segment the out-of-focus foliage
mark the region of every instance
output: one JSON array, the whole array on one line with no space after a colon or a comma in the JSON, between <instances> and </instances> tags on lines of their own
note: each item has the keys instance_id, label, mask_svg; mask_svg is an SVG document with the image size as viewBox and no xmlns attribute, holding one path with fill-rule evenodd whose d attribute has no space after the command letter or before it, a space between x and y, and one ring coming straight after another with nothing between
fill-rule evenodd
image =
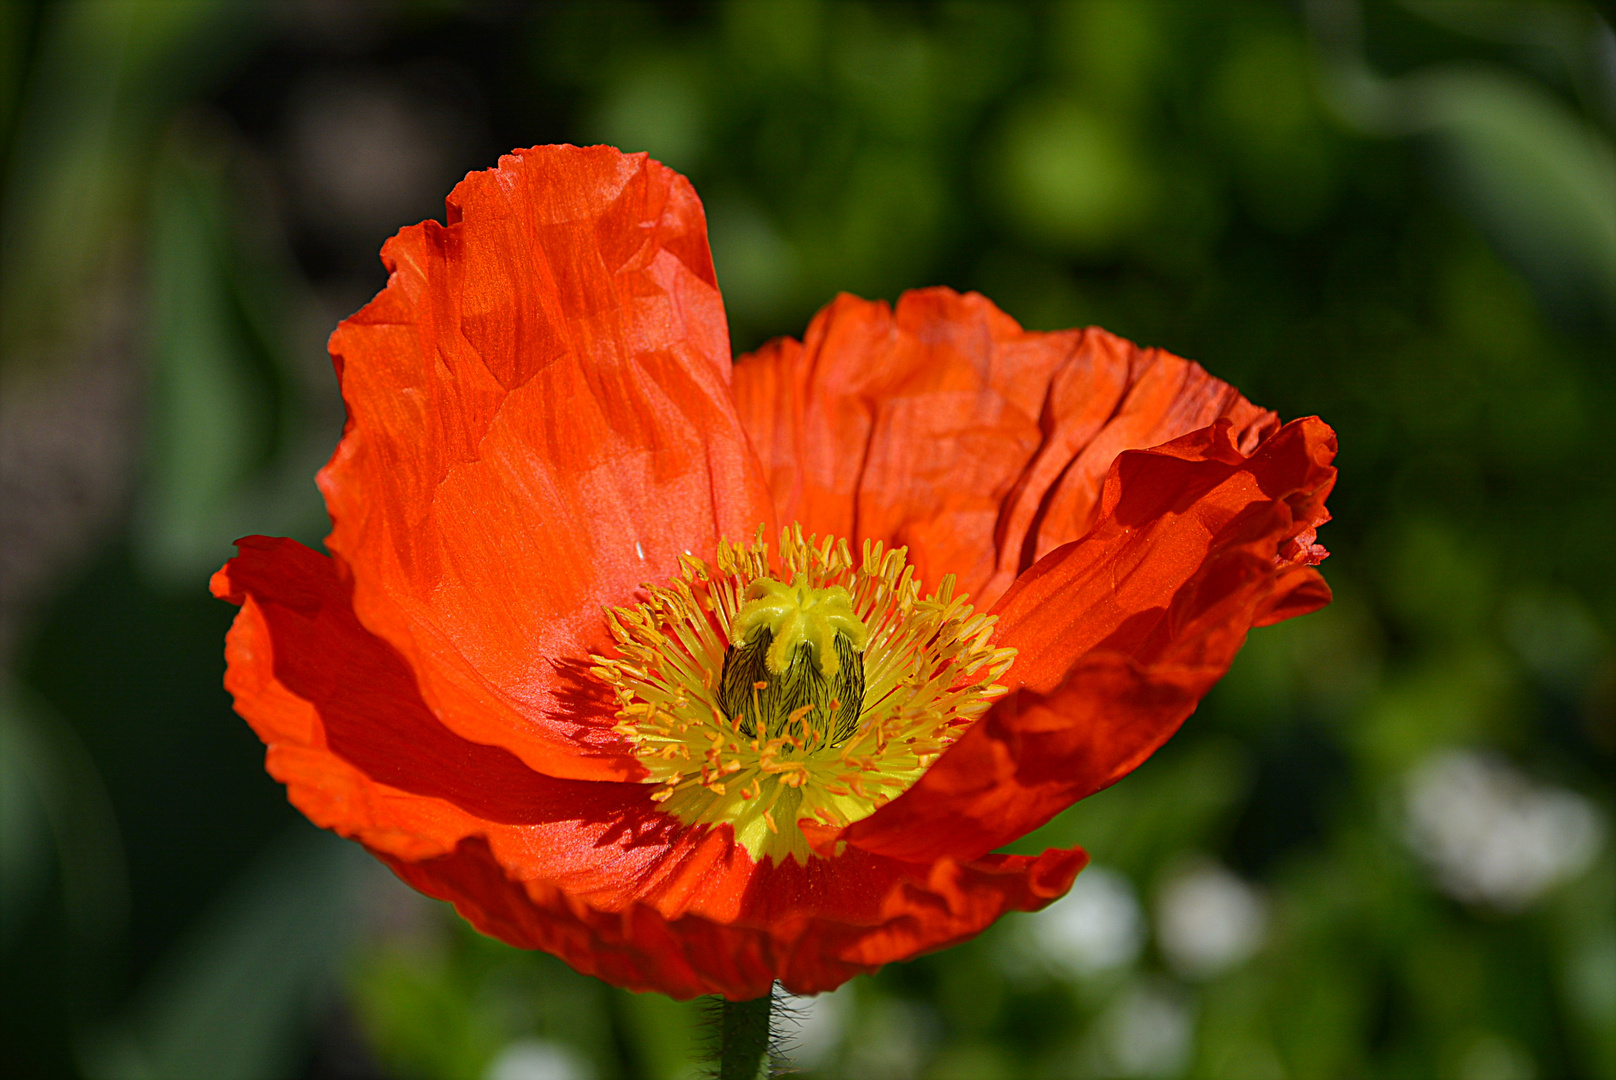
<instances>
[{"instance_id":1,"label":"out-of-focus foliage","mask_svg":"<svg viewBox=\"0 0 1616 1080\"><path fill-rule=\"evenodd\" d=\"M854 3L805 0L682 5L39 1L0 6L4 165L0 295L0 567L7 573L0 641L0 850L5 1056L17 1075L667 1080L693 1075L701 1007L623 993L479 936L289 810L218 684L228 611L202 589L239 532L322 534L312 474L341 427L322 335L383 284L375 251L392 229L434 213L457 176L520 144L602 141L649 152L690 175L704 199L737 350L794 332L839 289L890 298L911 285L975 287L1034 329L1093 323L1193 358L1283 415L1323 414L1342 436L1327 573L1338 600L1322 613L1255 633L1229 677L1155 760L1015 846L1084 844L1096 863L1051 910L1008 919L974 942L793 1005L788 1038L805 1076L984 1080L1000 1077L1444 1077L1473 1080L1616 1076L1616 760L1616 471L1605 426L1616 407L1616 39L1592 9L1573 2Z\"/></svg>"}]
</instances>

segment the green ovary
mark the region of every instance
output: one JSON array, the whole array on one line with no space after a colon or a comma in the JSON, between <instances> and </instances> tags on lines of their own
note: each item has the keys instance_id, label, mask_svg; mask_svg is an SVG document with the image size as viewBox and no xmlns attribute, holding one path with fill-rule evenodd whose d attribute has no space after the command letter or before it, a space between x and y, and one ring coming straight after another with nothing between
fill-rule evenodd
<instances>
[{"instance_id":1,"label":"green ovary","mask_svg":"<svg viewBox=\"0 0 1616 1080\"><path fill-rule=\"evenodd\" d=\"M856 731L863 703L865 683L863 652L869 632L853 612L848 591L840 586L810 589L805 575L798 575L790 587L770 578L755 579L747 590L748 599L731 626L732 645L725 652L718 697L722 712L738 722L745 736L786 740L791 752L806 753L838 746Z\"/></svg>"}]
</instances>

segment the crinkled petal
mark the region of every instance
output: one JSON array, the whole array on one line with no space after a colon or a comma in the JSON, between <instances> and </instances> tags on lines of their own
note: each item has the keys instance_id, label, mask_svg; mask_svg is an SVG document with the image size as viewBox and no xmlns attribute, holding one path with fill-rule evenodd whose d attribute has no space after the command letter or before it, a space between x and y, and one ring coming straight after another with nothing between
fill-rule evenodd
<instances>
[{"instance_id":1,"label":"crinkled petal","mask_svg":"<svg viewBox=\"0 0 1616 1080\"><path fill-rule=\"evenodd\" d=\"M483 932L520 947L539 948L561 957L576 969L634 991L656 990L680 999L715 993L736 1001L760 997L776 979L794 994L830 991L857 974L968 940L1007 912L1038 910L1065 893L1088 859L1081 849L1052 849L1039 856L991 856L964 864L942 857L928 868L880 858L869 862L862 851L803 867L793 862L760 866L755 893L775 892L796 902L814 881L833 879L857 904L840 912L819 901L820 914L801 904L773 922L752 915L731 924L692 913L669 919L644 903L609 912L587 907L548 881L515 881L486 844L470 840L451 856L409 863L388 859L400 876L419 891L453 902L460 914Z\"/></svg>"},{"instance_id":2,"label":"crinkled petal","mask_svg":"<svg viewBox=\"0 0 1616 1080\"><path fill-rule=\"evenodd\" d=\"M343 441L319 478L335 525L327 544L354 578L354 606L363 625L392 644L416 673L423 698L447 727L474 742L503 746L532 768L558 777L631 779L640 773L579 674L588 654L607 644L601 605L626 603L641 583L669 579L682 552L709 555L719 536L747 536L773 520L772 502L731 400L727 329L710 259L701 207L687 180L652 160L603 147L551 146L505 156L497 169L469 174L449 197L447 226L430 221L403 230L382 249L390 283L372 303L338 327L330 342L349 416Z\"/></svg>"},{"instance_id":3,"label":"crinkled petal","mask_svg":"<svg viewBox=\"0 0 1616 1080\"><path fill-rule=\"evenodd\" d=\"M873 852L908 860L976 857L1024 834L1064 808L1125 776L1169 738L1228 667L1251 627L1313 610L1329 600L1329 591L1313 566L1326 554L1314 541L1334 479L1335 434L1317 418L1289 423L1247 456L1228 419L1152 451L1131 451L1118 458L1105 482L1099 520L1086 538L1056 550L1027 572L999 602L997 641L1019 651L1005 681L1013 691L940 758L912 789L842 833L842 839Z\"/></svg>"},{"instance_id":4,"label":"crinkled petal","mask_svg":"<svg viewBox=\"0 0 1616 1080\"><path fill-rule=\"evenodd\" d=\"M800 521L809 532L908 546L910 561L928 587L949 572L980 606L990 605L1037 559L1088 531L1097 516L1101 480L1121 451L1159 445L1227 416L1247 452L1280 425L1274 413L1257 408L1197 365L1157 349L1141 349L1098 328L1050 333L1028 332L982 296L934 288L905 293L896 308L843 295L818 314L801 342L781 338L738 363L733 381L738 408L766 469L782 522Z\"/></svg>"},{"instance_id":5,"label":"crinkled petal","mask_svg":"<svg viewBox=\"0 0 1616 1080\"><path fill-rule=\"evenodd\" d=\"M755 864L726 828L686 828L655 810L647 785L557 778L533 771L506 748L470 742L442 725L423 699L401 652L362 626L351 608L351 589L331 560L289 540L251 537L212 582L216 595L243 605L227 641L227 684L239 710L268 745L267 768L311 821L363 843L421 891L452 901L479 928L514 945L545 949L618 985L686 997L715 992L739 999L761 995L776 977L803 994L830 989L856 974L968 938L1009 910L1035 910L1063 893L1087 859L1080 850L1047 852L1038 858L991 856L970 862L947 857L913 864L850 848L832 858Z\"/></svg>"}]
</instances>

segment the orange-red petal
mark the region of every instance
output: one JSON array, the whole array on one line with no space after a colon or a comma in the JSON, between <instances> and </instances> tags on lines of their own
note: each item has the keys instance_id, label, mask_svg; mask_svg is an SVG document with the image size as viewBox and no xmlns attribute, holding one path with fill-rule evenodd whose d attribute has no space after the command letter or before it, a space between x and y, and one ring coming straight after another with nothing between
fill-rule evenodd
<instances>
[{"instance_id":1,"label":"orange-red petal","mask_svg":"<svg viewBox=\"0 0 1616 1080\"><path fill-rule=\"evenodd\" d=\"M1028 332L982 296L935 288L905 293L895 307L842 295L817 315L801 342L780 339L738 362L733 383L738 409L767 472L781 521L800 521L809 532L909 546L909 559L928 586L950 572L981 606L991 605L1037 558L1085 533L1095 521L1101 481L1119 452L1162 444L1227 416L1247 452L1278 427L1278 420L1193 363L1157 349L1142 349L1098 328L1047 333Z\"/></svg>"},{"instance_id":2,"label":"orange-red petal","mask_svg":"<svg viewBox=\"0 0 1616 1080\"><path fill-rule=\"evenodd\" d=\"M1229 665L1251 627L1312 610L1328 601L1329 591L1313 566L1325 553L1314 541L1315 529L1329 517L1323 503L1334 482L1335 433L1316 418L1288 424L1247 456L1228 419L1152 451L1129 451L1116 460L1104 485L1098 523L1085 538L1054 551L1023 576L999 603L997 641L1019 651L1005 681L1013 691L941 757L913 788L841 834L850 843L896 858L918 860L944 853L960 858L977 857L1035 828L1065 807L1126 775L1171 736Z\"/></svg>"},{"instance_id":3,"label":"orange-red petal","mask_svg":"<svg viewBox=\"0 0 1616 1080\"><path fill-rule=\"evenodd\" d=\"M450 901L477 929L514 945L551 951L580 971L634 991L657 990L679 999L715 993L737 1001L763 996L776 979L793 993L812 994L831 990L856 975L969 939L1011 910L1038 910L1066 892L1088 859L1081 849L1047 851L1039 856L989 856L966 864L944 857L926 867L869 856L854 849L834 860L760 865L754 892L798 899L821 881L838 886L836 899L851 901L839 910L830 903L796 906L771 920L765 912L731 923L692 914L667 919L647 903L608 913L580 904L545 880L515 882L487 845L472 841L448 857L407 863L388 858L399 875L420 891Z\"/></svg>"},{"instance_id":4,"label":"orange-red petal","mask_svg":"<svg viewBox=\"0 0 1616 1080\"><path fill-rule=\"evenodd\" d=\"M542 948L618 985L686 997L706 993L755 998L777 977L799 993L830 989L856 974L970 937L1007 911L1036 909L1063 893L1086 860L1081 850L1047 852L1041 856L905 862L851 848L829 859L755 865L727 829L686 828L656 811L645 785L555 778L535 772L506 749L468 741L437 722L399 651L361 625L351 609L351 590L332 561L289 540L251 537L212 582L216 595L243 605L227 641L227 684L239 710L268 745L267 768L311 821L361 842L422 891L452 901L478 928L518 946Z\"/></svg>"},{"instance_id":5,"label":"orange-red petal","mask_svg":"<svg viewBox=\"0 0 1616 1080\"><path fill-rule=\"evenodd\" d=\"M355 609L363 625L393 645L415 673L424 699L446 726L471 741L505 747L532 769L563 777L628 780L641 772L578 677L588 653L607 644L600 607L627 601L640 583L670 578L683 551L709 554L719 536L745 536L774 519L771 499L732 404L727 329L709 255L702 208L687 180L656 162L604 147L551 146L506 155L497 169L469 174L448 199L447 226L430 221L400 231L382 250L390 282L372 303L340 326L330 340L350 418L341 445L319 478L335 526L327 544L353 576Z\"/></svg>"}]
</instances>

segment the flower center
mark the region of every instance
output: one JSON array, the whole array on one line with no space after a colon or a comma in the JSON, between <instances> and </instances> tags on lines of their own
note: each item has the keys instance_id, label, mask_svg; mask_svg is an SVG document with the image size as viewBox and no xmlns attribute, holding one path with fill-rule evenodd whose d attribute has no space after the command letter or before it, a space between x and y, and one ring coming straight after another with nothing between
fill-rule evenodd
<instances>
[{"instance_id":1,"label":"flower center","mask_svg":"<svg viewBox=\"0 0 1616 1080\"><path fill-rule=\"evenodd\" d=\"M771 740L783 737L786 751L811 752L840 745L857 730L864 693L864 651L869 631L852 611L851 598L845 587L811 588L806 574L797 574L790 587L770 578L757 578L746 588L747 599L731 626L732 643L725 652L717 701L723 714L737 721L741 734Z\"/></svg>"},{"instance_id":2,"label":"flower center","mask_svg":"<svg viewBox=\"0 0 1616 1080\"><path fill-rule=\"evenodd\" d=\"M688 825L729 825L754 859L792 857L803 863L813 852L803 828L837 829L868 815L912 784L1005 690L996 682L1013 660L1015 650L990 647L993 618L973 611L947 575L931 595L924 597L902 550L866 542L857 561L846 541L807 539L795 525L782 533L777 559L761 535L747 547L721 540L714 563L684 556L679 577L667 585L648 585L646 602L606 612L618 655L595 657L594 673L613 688L620 705L616 730L630 740L663 809Z\"/></svg>"}]
</instances>

